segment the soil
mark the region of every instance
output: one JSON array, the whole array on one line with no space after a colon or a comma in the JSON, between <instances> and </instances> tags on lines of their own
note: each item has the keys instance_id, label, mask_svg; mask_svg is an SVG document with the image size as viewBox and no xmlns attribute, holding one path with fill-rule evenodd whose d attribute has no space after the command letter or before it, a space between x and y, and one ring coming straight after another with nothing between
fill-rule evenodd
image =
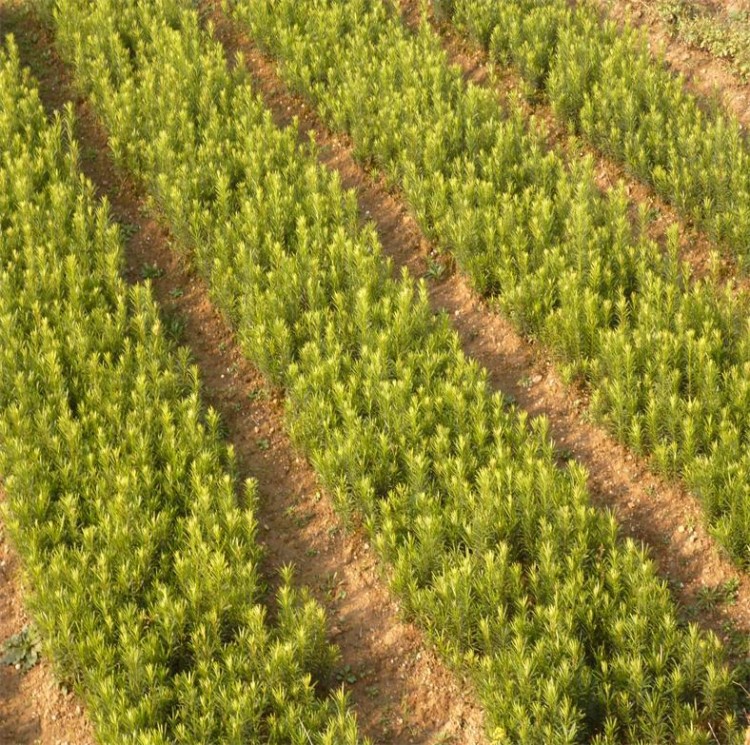
<instances>
[{"instance_id":1,"label":"soil","mask_svg":"<svg viewBox=\"0 0 750 745\"><path fill-rule=\"evenodd\" d=\"M151 284L166 317L178 321L183 330L179 341L189 348L200 373L205 401L221 414L237 459L240 479L251 477L258 481L260 537L267 551L263 569L270 580L287 564L294 564L296 584L307 587L328 612L331 641L339 647L341 658L337 679L327 683L338 686L339 680L354 675L356 682L346 686L363 734L377 743L422 743L455 742L480 745L485 742L483 720L470 684L446 668L415 626L403 620L366 538L360 531L347 532L333 511L330 497L321 489L308 463L293 447L284 432L283 392L270 388L257 370L244 359L227 323L210 303L205 285L177 253L168 229L144 209L145 197L138 184L113 170L105 135L87 101L74 90L68 71L53 52L51 36L33 15L21 11L19 3L9 3L4 12L19 42L22 60L38 79L44 105L51 111L70 98L75 104L78 138L86 155L81 167L111 205L114 219L128 226L125 277L137 282L145 265L156 267L164 274ZM21 711L28 696L19 692L15 705Z\"/></svg>"},{"instance_id":2,"label":"soil","mask_svg":"<svg viewBox=\"0 0 750 745\"><path fill-rule=\"evenodd\" d=\"M488 369L491 386L516 399L519 406L534 416L543 415L549 420L551 437L559 448L561 463L572 456L588 469L591 500L599 507L612 510L618 518L622 534L646 545L661 575L668 581L683 616L727 639L726 622L745 633L750 631L750 579L732 564L703 526L701 509L695 498L678 484L668 483L651 473L647 463L616 442L605 430L588 421L586 392L564 384L548 351L518 334L510 324L470 288L468 281L448 264L444 281L427 281L432 308L450 314L465 351ZM217 37L231 50L240 49L260 94L280 125L297 118L302 139L313 133L323 163L339 172L343 185L356 191L362 220L373 222L386 254L391 257L397 270L405 266L414 276L424 277L430 260L443 260L421 233L401 194L390 191L382 179L372 178L365 167L355 161L349 137L329 132L304 100L290 92L278 75L274 63L231 21L221 14L217 0L202 3L210 9ZM736 602L709 608L697 607L700 588L716 586L732 578L740 581ZM448 49L452 61L462 64Z\"/></svg>"}]
</instances>

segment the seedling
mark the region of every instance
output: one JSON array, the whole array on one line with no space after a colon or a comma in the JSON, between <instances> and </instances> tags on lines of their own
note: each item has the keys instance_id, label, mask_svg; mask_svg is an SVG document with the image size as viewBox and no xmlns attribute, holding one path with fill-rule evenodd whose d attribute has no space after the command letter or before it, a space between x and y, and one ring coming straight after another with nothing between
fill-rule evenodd
<instances>
[{"instance_id":1,"label":"seedling","mask_svg":"<svg viewBox=\"0 0 750 745\"><path fill-rule=\"evenodd\" d=\"M721 604L732 604L736 602L739 586L739 581L736 577L718 585L702 587L698 592L697 603L700 610L710 610Z\"/></svg>"},{"instance_id":2,"label":"seedling","mask_svg":"<svg viewBox=\"0 0 750 745\"><path fill-rule=\"evenodd\" d=\"M357 682L358 678L352 669L351 665L347 665L335 672L336 680L342 683L345 682L351 685L355 684Z\"/></svg>"}]
</instances>

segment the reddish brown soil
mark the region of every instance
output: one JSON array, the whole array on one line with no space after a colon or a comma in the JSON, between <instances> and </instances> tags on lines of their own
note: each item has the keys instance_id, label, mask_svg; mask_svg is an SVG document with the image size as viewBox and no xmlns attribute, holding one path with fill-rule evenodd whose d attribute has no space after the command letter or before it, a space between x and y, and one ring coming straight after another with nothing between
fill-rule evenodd
<instances>
[{"instance_id":1,"label":"reddish brown soil","mask_svg":"<svg viewBox=\"0 0 750 745\"><path fill-rule=\"evenodd\" d=\"M646 463L631 454L604 431L588 422L586 394L563 384L547 351L522 338L508 323L471 290L465 277L448 269L448 279L428 284L432 307L450 314L466 351L489 369L491 385L514 397L524 410L549 418L551 434L561 453L572 456L589 470L589 487L595 504L615 511L624 534L647 544L661 574L667 578L686 617L694 618L700 625L724 636L723 624L728 620L744 631L750 630L750 580L732 565L703 527L701 510L694 497L678 485L667 483L651 474ZM383 182L374 180L353 158L351 143L346 137L329 133L304 101L289 93L272 64L234 23L226 21L214 0L212 16L218 38L231 49L241 49L258 89L280 124L298 116L302 137L313 131L322 162L340 173L343 185L356 191L363 220L374 222L385 251L398 267L406 267L416 276L423 276L433 253L400 195L390 193ZM695 602L702 587L713 586L735 577L741 581L736 603L710 609L698 609Z\"/></svg>"},{"instance_id":2,"label":"reddish brown soil","mask_svg":"<svg viewBox=\"0 0 750 745\"><path fill-rule=\"evenodd\" d=\"M269 388L259 373L244 359L227 324L211 305L204 284L174 252L173 242L166 228L143 210L144 198L137 184L113 172L104 134L86 101L74 93L66 68L49 52L53 41L33 16L18 13L13 17L15 33L24 44L21 55L39 81L44 103L50 110L69 97L75 101L78 138L86 148L82 168L111 203L114 218L131 226L126 248L126 278L137 282L146 263L164 272L152 285L166 316L179 321L183 328L181 342L188 346L200 371L206 402L220 412L236 454L241 478L252 476L258 483L261 498L258 513L262 539L267 552L264 570L272 578L283 565L294 563L297 584L307 586L329 614L331 639L341 650L340 672L355 674L357 681L347 687L358 716L362 733L381 743L484 743L484 724L470 687L445 668L416 627L401 620L399 608L385 588L376 558L362 532L347 533L332 510L330 499L319 486L310 467L295 451L285 434L282 392ZM22 696L16 705L21 708L26 700Z\"/></svg>"}]
</instances>

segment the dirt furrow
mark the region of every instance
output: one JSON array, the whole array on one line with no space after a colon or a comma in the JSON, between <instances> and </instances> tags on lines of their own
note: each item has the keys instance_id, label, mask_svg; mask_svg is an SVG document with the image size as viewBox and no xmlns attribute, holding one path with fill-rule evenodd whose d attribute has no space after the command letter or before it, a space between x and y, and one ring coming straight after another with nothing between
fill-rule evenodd
<instances>
[{"instance_id":1,"label":"dirt furrow","mask_svg":"<svg viewBox=\"0 0 750 745\"><path fill-rule=\"evenodd\" d=\"M471 690L441 663L416 627L401 620L399 608L386 589L386 584L364 534L345 532L307 462L294 449L284 431L284 411L282 391L270 389L258 371L243 357L227 324L210 303L205 285L173 250L170 232L146 208L142 189L129 178L114 172L105 135L87 101L75 92L68 71L52 51L53 39L36 17L15 5L15 31L23 59L40 82L43 102L51 110L68 98L75 102L78 140L82 143L83 170L109 202L115 219L126 228L126 278L133 282L149 276L167 324L189 348L202 378L205 401L220 413L237 458L240 478L251 476L258 481L260 537L266 549L265 573L271 580L282 566L294 563L296 583L307 586L329 614L331 639L341 650L341 662L332 686L346 684L363 732L377 743L484 743L483 721Z\"/></svg>"},{"instance_id":2,"label":"dirt furrow","mask_svg":"<svg viewBox=\"0 0 750 745\"><path fill-rule=\"evenodd\" d=\"M513 397L529 414L547 416L551 434L563 459L575 458L589 470L589 488L595 505L615 511L624 535L647 544L662 575L669 581L683 616L713 630L731 644L736 635L750 630L750 578L739 573L705 529L698 501L681 486L661 480L650 472L647 463L616 442L605 430L588 421L586 393L563 383L547 350L520 336L513 327L471 289L466 278L447 265L444 279L427 283L433 308L450 314L465 351L488 369L492 385ZM278 75L274 62L265 56L243 31L223 14L218 0L202 2L214 25L216 35L230 52L241 51L256 85L280 125L298 118L301 138L313 134L323 163L339 172L343 185L356 191L363 221L373 221L386 253L397 267L407 267L414 276L424 276L439 258L420 231L401 194L389 192L382 179L374 179L355 160L349 138L329 132L304 100L290 93ZM731 603L713 603L711 589L727 582L738 582L736 597Z\"/></svg>"}]
</instances>

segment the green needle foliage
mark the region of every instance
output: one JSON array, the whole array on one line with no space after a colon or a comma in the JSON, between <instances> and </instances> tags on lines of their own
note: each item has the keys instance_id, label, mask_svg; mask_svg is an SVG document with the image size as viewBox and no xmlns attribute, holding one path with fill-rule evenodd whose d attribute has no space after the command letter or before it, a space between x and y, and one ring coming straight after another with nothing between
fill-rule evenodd
<instances>
[{"instance_id":1,"label":"green needle foliage","mask_svg":"<svg viewBox=\"0 0 750 745\"><path fill-rule=\"evenodd\" d=\"M92 185L79 174L71 111L48 122L30 78L21 72L13 41L0 54L0 466L9 500L8 523L32 590L31 611L61 675L74 680L86 703L100 742L151 745L163 743L282 743L330 745L357 742L357 727L341 693L323 701L316 696L314 677L332 674L335 653L326 642L323 609L291 586L290 571L284 574L270 620L262 601L267 594L257 570L260 555L254 515L255 484L247 482L242 507L237 504L232 456L219 437L217 414L202 409L196 370L189 365L186 349L175 350L166 340L149 287L127 288L119 276L122 260L121 237L104 204L97 203Z\"/></svg>"},{"instance_id":2,"label":"green needle foliage","mask_svg":"<svg viewBox=\"0 0 750 745\"><path fill-rule=\"evenodd\" d=\"M359 515L391 570L393 586L411 615L426 628L447 659L472 674L484 703L492 741L520 743L711 743L713 730L727 743L740 742L737 691L716 637L678 625L669 593L642 549L619 539L613 516L591 508L581 467L558 470L544 419L531 423L488 389L485 372L465 357L446 317L431 313L424 284L393 277L371 226L360 230L353 193L342 191L337 175L317 165L314 148L298 146L296 129L279 130L251 88L240 63L230 72L220 46L202 31L191 3L172 0L54 0L50 5L59 44L101 114L120 164L136 174L151 192L209 284L215 300L234 323L247 355L286 390L289 428L345 514ZM296 5L276 9L292 23Z\"/></svg>"},{"instance_id":3,"label":"green needle foliage","mask_svg":"<svg viewBox=\"0 0 750 745\"><path fill-rule=\"evenodd\" d=\"M686 91L683 78L672 76L660 57L650 54L645 36L628 25L619 30L614 22L601 20L598 9L586 0L572 4L562 0L453 0L453 17L457 25L476 38L501 63L514 65L537 93L548 99L556 113L601 149L623 161L631 172L653 185L656 191L685 215L695 218L716 238L729 244L746 265L750 256L750 149L737 120L713 108L702 106L694 96Z\"/></svg>"},{"instance_id":4,"label":"green needle foliage","mask_svg":"<svg viewBox=\"0 0 750 745\"><path fill-rule=\"evenodd\" d=\"M666 253L645 235L642 225L633 227L626 196L620 189L602 196L587 159L569 166L514 104L503 110L493 92L465 83L458 69L450 66L435 34L424 24L417 35L410 34L390 6L376 0L349 0L334 3L318 0L234 0L235 11L256 38L281 60L281 71L291 86L314 101L328 125L351 134L358 157L370 162L400 185L425 233L446 251L452 251L479 291L492 297L523 331L538 336L561 357L570 376L578 375L592 387L592 408L624 443L651 456L657 469L667 475L682 475L701 498L713 533L739 563L750 565L750 306L747 297L719 289L712 279L697 281L677 258L678 234L671 232ZM511 4L489 3L499 9Z\"/></svg>"}]
</instances>

